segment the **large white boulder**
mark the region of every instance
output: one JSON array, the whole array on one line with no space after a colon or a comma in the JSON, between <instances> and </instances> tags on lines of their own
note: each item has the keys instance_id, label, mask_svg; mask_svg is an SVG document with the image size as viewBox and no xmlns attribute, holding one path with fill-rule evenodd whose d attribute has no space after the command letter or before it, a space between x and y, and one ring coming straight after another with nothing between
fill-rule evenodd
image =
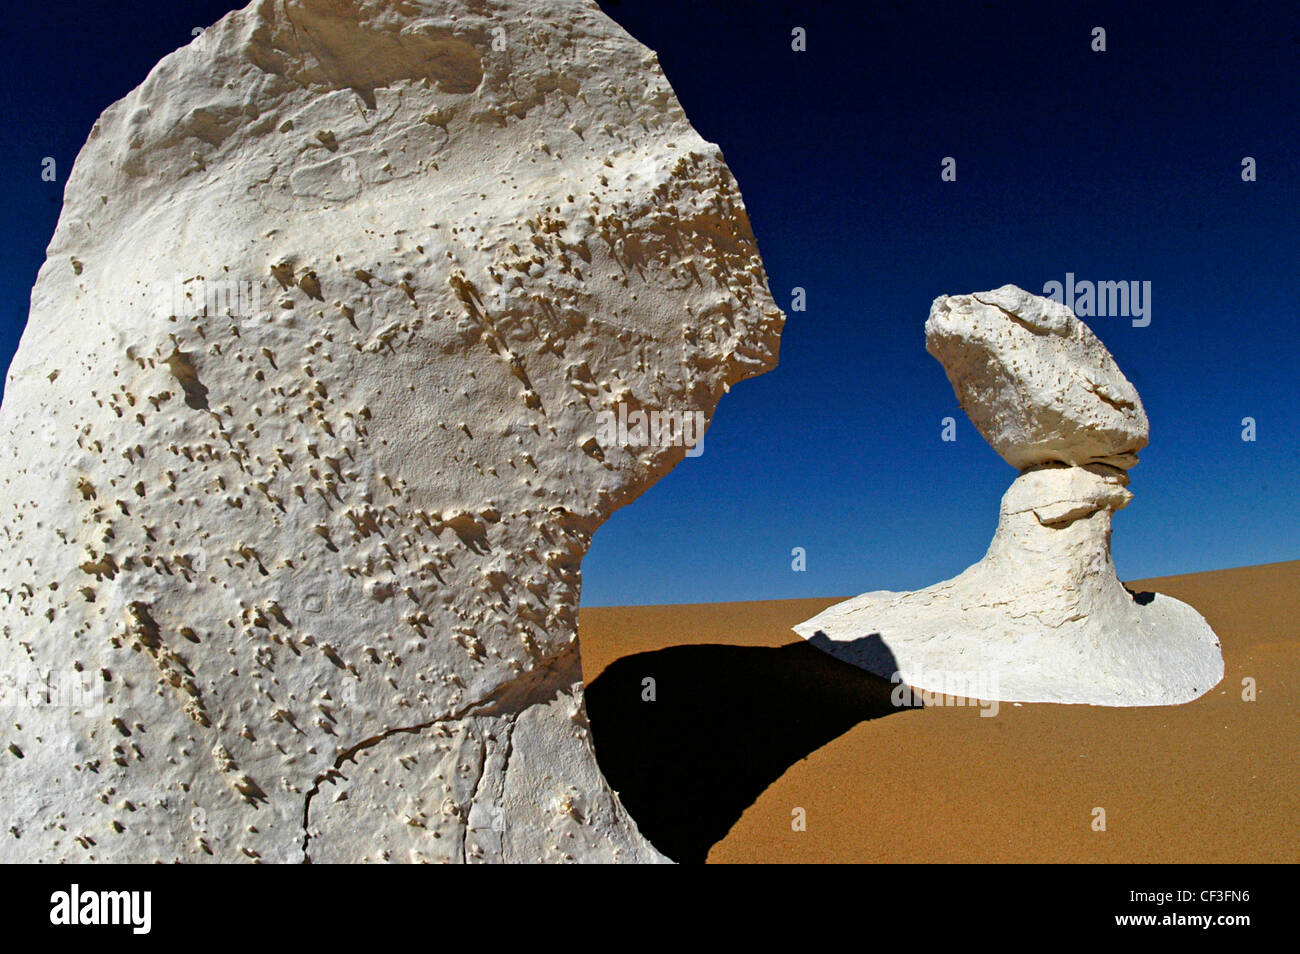
<instances>
[{"instance_id":1,"label":"large white boulder","mask_svg":"<svg viewBox=\"0 0 1300 954\"><path fill-rule=\"evenodd\" d=\"M774 366L781 325L736 185L718 150L693 131L653 56L587 1L257 1L163 60L139 88L104 112L77 160L0 411L0 669L6 676L0 756L3 861L659 861L602 777L592 754L583 709L576 626L581 560L598 525L682 459L682 441L621 440L607 422L621 411L709 416L727 387Z\"/></svg>"}]
</instances>

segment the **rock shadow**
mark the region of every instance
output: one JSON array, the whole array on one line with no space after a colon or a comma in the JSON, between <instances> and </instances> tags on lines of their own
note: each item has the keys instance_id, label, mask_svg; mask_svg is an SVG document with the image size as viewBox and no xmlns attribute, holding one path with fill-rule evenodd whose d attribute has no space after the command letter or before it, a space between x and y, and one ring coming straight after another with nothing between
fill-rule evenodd
<instances>
[{"instance_id":1,"label":"rock shadow","mask_svg":"<svg viewBox=\"0 0 1300 954\"><path fill-rule=\"evenodd\" d=\"M1125 586L1125 590L1130 594L1134 602L1140 605L1148 605L1154 601L1156 594L1150 591L1135 591Z\"/></svg>"},{"instance_id":2,"label":"rock shadow","mask_svg":"<svg viewBox=\"0 0 1300 954\"><path fill-rule=\"evenodd\" d=\"M871 673L887 678L898 672L897 660L879 632L851 640L835 641L820 630L807 640L808 644L844 663L867 670Z\"/></svg>"},{"instance_id":3,"label":"rock shadow","mask_svg":"<svg viewBox=\"0 0 1300 954\"><path fill-rule=\"evenodd\" d=\"M861 722L915 707L893 705L891 682L837 660L803 640L777 648L709 644L677 646L618 659L586 687L586 702L598 764L645 836L663 853L680 863L703 863L711 846L726 835L747 807L792 765Z\"/></svg>"}]
</instances>

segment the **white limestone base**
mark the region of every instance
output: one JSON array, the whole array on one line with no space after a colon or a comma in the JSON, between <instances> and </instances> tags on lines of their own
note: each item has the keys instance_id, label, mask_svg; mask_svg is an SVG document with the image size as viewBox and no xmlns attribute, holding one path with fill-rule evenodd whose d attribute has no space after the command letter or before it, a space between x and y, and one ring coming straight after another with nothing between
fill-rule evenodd
<instances>
[{"instance_id":1,"label":"white limestone base","mask_svg":"<svg viewBox=\"0 0 1300 954\"><path fill-rule=\"evenodd\" d=\"M977 695L1008 701L1130 706L1182 704L1204 695L1224 677L1220 642L1203 617L1188 605L1164 595L1131 593L1117 579L1110 553L1111 516L1130 499L1123 472L1098 465L1091 467L1049 467L1027 471L1016 480L1003 498L998 529L986 557L954 578L914 592L875 591L841 602L794 628L798 634L837 658L916 688L960 696Z\"/></svg>"}]
</instances>

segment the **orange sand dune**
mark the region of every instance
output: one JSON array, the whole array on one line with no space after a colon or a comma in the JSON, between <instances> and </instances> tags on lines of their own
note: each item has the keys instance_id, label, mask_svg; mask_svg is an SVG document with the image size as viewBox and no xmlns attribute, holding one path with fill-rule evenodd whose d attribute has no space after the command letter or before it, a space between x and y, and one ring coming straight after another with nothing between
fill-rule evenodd
<instances>
[{"instance_id":1,"label":"orange sand dune","mask_svg":"<svg viewBox=\"0 0 1300 954\"><path fill-rule=\"evenodd\" d=\"M1300 862L1300 702L1300 560L1278 564L1138 581L1129 587L1166 593L1197 607L1222 639L1227 675L1209 694L1186 706L1127 709L1004 703L991 719L975 708L898 709L888 699L892 685L805 645L789 627L838 600L827 598L746 603L583 609L580 628L592 729L600 764L648 837L675 860L723 862L947 861L952 862ZM1243 701L1243 679L1255 680L1257 700ZM1093 831L1096 808L1105 809L1105 831ZM807 830L792 830L799 809Z\"/></svg>"}]
</instances>

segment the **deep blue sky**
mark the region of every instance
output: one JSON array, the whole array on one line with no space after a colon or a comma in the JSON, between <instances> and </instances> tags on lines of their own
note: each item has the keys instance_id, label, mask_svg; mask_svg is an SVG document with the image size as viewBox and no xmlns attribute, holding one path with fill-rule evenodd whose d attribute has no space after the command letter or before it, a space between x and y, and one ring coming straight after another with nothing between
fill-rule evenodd
<instances>
[{"instance_id":1,"label":"deep blue sky","mask_svg":"<svg viewBox=\"0 0 1300 954\"><path fill-rule=\"evenodd\" d=\"M601 529L584 564L584 605L764 599L919 587L954 574L981 557L994 529L999 498L1014 476L959 411L942 369L924 350L923 324L933 297L1015 283L1034 291L1072 271L1081 279L1151 281L1152 322L1142 329L1117 316L1088 319L1144 398L1153 438L1133 476L1134 501L1116 520L1114 551L1121 577L1130 578L1300 558L1297 397L1300 187L1300 16L1294 3L787 3L626 0L602 6L655 51L696 129L720 146L740 183L778 303L787 308L794 285L807 289L808 311L788 313L779 369L734 389L721 403L699 459L689 459ZM8 9L1 152L0 364L7 367L26 319L30 290L57 218L66 173L98 113L141 81L155 62L234 6L231 2L113 1ZM940 419L957 417L958 441L940 441ZM44 156L58 160L59 182L40 181ZM1258 160L1258 182L1241 182L1243 156ZM944 156L957 159L957 182L939 181ZM1089 50L1094 26L1107 30L1107 53ZM1241 418L1257 419L1258 441L1241 441ZM807 52L789 49L794 26L807 29ZM807 550L807 572L790 569L794 546Z\"/></svg>"}]
</instances>

